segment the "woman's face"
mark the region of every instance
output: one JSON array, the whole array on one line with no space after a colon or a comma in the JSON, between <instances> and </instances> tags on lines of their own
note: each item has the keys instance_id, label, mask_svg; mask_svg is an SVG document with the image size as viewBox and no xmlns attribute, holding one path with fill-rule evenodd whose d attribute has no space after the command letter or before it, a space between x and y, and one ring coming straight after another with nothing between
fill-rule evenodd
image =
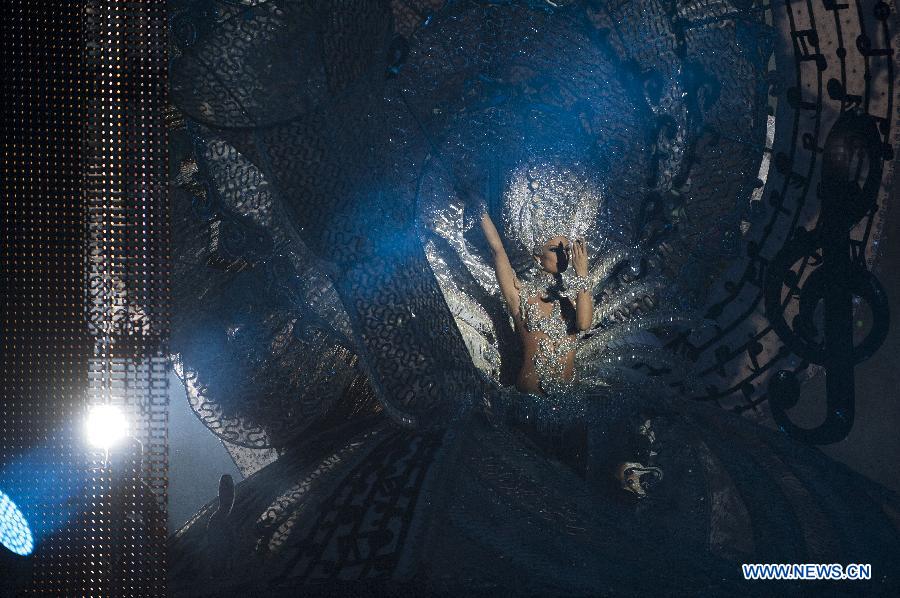
<instances>
[{"instance_id":1,"label":"woman's face","mask_svg":"<svg viewBox=\"0 0 900 598\"><path fill-rule=\"evenodd\" d=\"M561 236L556 236L549 240L543 245L541 254L534 257L540 267L545 271L552 274L556 274L565 271L569 263L570 247L570 243L567 237Z\"/></svg>"}]
</instances>

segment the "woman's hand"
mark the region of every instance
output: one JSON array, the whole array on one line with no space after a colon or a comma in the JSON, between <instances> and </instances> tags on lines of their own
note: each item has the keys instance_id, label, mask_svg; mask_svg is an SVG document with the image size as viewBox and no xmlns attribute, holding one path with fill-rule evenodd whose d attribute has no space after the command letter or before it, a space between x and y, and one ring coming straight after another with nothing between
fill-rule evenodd
<instances>
[{"instance_id":1,"label":"woman's hand","mask_svg":"<svg viewBox=\"0 0 900 598\"><path fill-rule=\"evenodd\" d=\"M577 276L586 277L588 274L588 263L586 245L585 239L581 238L574 241L572 248L572 261L575 272Z\"/></svg>"},{"instance_id":2,"label":"woman's hand","mask_svg":"<svg viewBox=\"0 0 900 598\"><path fill-rule=\"evenodd\" d=\"M576 302L576 324L579 330L584 331L589 330L592 325L594 308L593 307L593 299L590 288L583 288L579 290ZM578 238L572 244L572 265L577 276L585 279L589 275L586 243L583 238Z\"/></svg>"},{"instance_id":3,"label":"woman's hand","mask_svg":"<svg viewBox=\"0 0 900 598\"><path fill-rule=\"evenodd\" d=\"M467 187L461 187L458 191L459 197L464 200L463 215L463 228L467 231L478 225L482 215L487 213L487 202L481 195L473 192Z\"/></svg>"}]
</instances>

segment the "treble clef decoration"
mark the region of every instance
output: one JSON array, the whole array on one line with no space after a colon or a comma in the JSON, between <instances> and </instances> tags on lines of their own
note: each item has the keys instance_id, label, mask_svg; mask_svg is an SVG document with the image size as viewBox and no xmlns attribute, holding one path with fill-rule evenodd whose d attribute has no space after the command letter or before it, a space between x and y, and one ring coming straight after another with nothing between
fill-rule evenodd
<instances>
[{"instance_id":1,"label":"treble clef decoration","mask_svg":"<svg viewBox=\"0 0 900 598\"><path fill-rule=\"evenodd\" d=\"M849 110L842 113L829 132L823 150L822 176L817 191L821 207L816 227L811 231L800 228L769 265L765 285L765 311L773 329L789 349L808 362L824 366L826 373L826 419L816 428L800 428L785 412L798 401L800 386L793 373L786 370L779 371L769 386L770 406L775 422L787 433L801 441L816 444L828 444L844 439L852 428L854 417L854 366L871 357L885 340L889 325L889 306L883 287L866 266L864 247L851 238L851 230L863 218L877 208L877 196L885 159L890 159L891 149L883 143L875 118L858 110ZM854 297L868 305L872 318L871 328L862 340L854 344ZM785 315L792 300L798 302L790 325ZM804 277L803 272L809 268L813 269Z\"/></svg>"}]
</instances>

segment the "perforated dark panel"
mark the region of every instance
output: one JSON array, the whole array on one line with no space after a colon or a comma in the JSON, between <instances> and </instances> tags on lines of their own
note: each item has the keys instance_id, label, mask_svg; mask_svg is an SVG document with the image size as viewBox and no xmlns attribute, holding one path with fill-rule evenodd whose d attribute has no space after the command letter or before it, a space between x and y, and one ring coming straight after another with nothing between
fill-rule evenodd
<instances>
[{"instance_id":1,"label":"perforated dark panel","mask_svg":"<svg viewBox=\"0 0 900 598\"><path fill-rule=\"evenodd\" d=\"M0 410L0 491L16 504L28 524L33 550L19 556L0 548L0 595L151 596L165 594L167 368L166 363L169 222L165 188L165 132L161 116L165 93L165 1L98 1L80 2L4 1L0 54L4 65L2 174L3 232L3 401ZM125 437L103 450L89 443L86 421L93 406L114 405L124 416Z\"/></svg>"}]
</instances>

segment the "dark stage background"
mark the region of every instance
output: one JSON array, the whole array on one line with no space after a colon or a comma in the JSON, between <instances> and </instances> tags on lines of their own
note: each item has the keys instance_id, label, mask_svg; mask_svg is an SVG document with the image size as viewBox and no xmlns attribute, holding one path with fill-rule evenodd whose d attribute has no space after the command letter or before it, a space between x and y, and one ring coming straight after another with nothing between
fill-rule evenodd
<instances>
[{"instance_id":1,"label":"dark stage background","mask_svg":"<svg viewBox=\"0 0 900 598\"><path fill-rule=\"evenodd\" d=\"M23 558L0 549L0 595L166 596L169 538L203 506L216 501L220 477L226 473L239 483L241 471L276 455L230 448L241 457L237 466L223 443L193 413L180 380L173 374L169 347L173 258L171 173L168 134L177 128L167 84L174 11L192 3L155 0L62 2L38 0L4 1L0 35L0 59L6 68L2 90L2 229L2 402L0 406L0 490L15 498L31 524L37 551ZM873 197L876 207L859 218L881 219L877 248L863 240L863 251L884 288L894 320L879 351L855 368L855 422L847 437L820 450L870 478L900 493L900 324L900 178L883 181L894 188ZM805 3L788 3L799 22L783 27L778 70L786 79L772 75L770 100L782 124L802 114L792 144L757 148L760 153L782 151L793 157L772 170L765 191L792 180L808 153L814 162L827 131L809 147L801 134L809 128L810 101L829 106L824 112L829 125L848 100L826 90L820 73L817 98L811 99L809 47L798 45L811 11ZM775 360L777 338L756 352L744 332L756 333L756 324L747 324L730 341L736 357L721 360L709 351L697 357L704 368L720 360L723 393L714 388L706 398L776 429L768 403L768 381L756 381L744 355ZM89 409L97 404L123 408L132 423L132 444L111 456L88 448L81 426ZM788 411L798 425L815 428L826 416L824 371L805 382L797 407ZM872 40L842 39L833 22L819 20L815 49L827 53L833 69L838 46L872 57ZM897 30L893 4L862 2L844 24L846 33L859 18L873 31L884 21ZM802 213L802 201L794 197L780 203L756 197L753 236L769 212ZM766 250L770 259L789 237L787 219L775 215L777 233ZM862 72L847 72L847 92L869 89ZM878 138L889 146L897 137L891 112ZM857 315L860 328L886 325L863 309ZM410 36L424 19L424 12L402 22ZM892 98L894 70L876 81ZM739 2L754 15L772 10L768 4ZM746 243L737 242L733 259L745 260ZM874 36L874 45L891 45L893 38ZM874 106L898 109L882 97ZM807 204L805 223L813 223Z\"/></svg>"}]
</instances>

